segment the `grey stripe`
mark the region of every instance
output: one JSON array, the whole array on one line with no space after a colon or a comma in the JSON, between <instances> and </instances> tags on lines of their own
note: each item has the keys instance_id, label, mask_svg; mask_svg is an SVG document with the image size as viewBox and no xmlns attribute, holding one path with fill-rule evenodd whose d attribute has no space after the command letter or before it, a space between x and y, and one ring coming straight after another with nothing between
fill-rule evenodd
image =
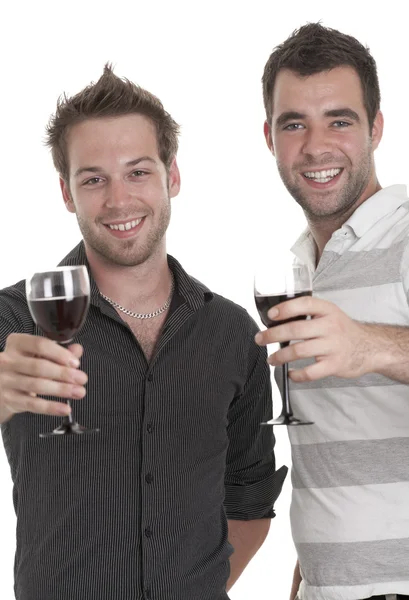
<instances>
[{"instance_id":1,"label":"grey stripe","mask_svg":"<svg viewBox=\"0 0 409 600\"><path fill-rule=\"evenodd\" d=\"M392 581L396 582L409 580L408 566L409 548L409 538L371 542L324 544L301 543L296 545L300 561L303 578L308 586L349 586Z\"/></svg>"},{"instance_id":2,"label":"grey stripe","mask_svg":"<svg viewBox=\"0 0 409 600\"><path fill-rule=\"evenodd\" d=\"M361 288L394 283L401 280L400 263L408 241L402 240L388 248L363 251L346 251L342 256L332 251L325 251L313 279L313 287L318 291ZM336 270L328 271L328 267L332 266L336 260Z\"/></svg>"},{"instance_id":3,"label":"grey stripe","mask_svg":"<svg viewBox=\"0 0 409 600\"><path fill-rule=\"evenodd\" d=\"M386 386L390 387L397 386L403 386L407 388L407 386L376 373L370 373L359 378L349 379L331 376L318 380L298 383L290 382L290 390L296 391L306 389L324 389L347 388L351 387L356 388L379 387ZM316 359L305 359L290 363L290 369L300 369L314 363ZM282 380L282 367L275 368L274 376L278 386L281 390Z\"/></svg>"},{"instance_id":4,"label":"grey stripe","mask_svg":"<svg viewBox=\"0 0 409 600\"><path fill-rule=\"evenodd\" d=\"M383 484L409 481L409 438L404 437L390 439L346 441L301 445L292 447L292 455L294 467L292 478L294 488L321 488L375 484Z\"/></svg>"}]
</instances>

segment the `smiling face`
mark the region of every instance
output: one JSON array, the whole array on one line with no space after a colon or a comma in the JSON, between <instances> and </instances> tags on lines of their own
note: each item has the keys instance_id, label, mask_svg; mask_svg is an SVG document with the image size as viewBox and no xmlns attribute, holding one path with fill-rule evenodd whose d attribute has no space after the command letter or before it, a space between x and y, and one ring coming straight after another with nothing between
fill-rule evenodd
<instances>
[{"instance_id":1,"label":"smiling face","mask_svg":"<svg viewBox=\"0 0 409 600\"><path fill-rule=\"evenodd\" d=\"M265 123L265 134L268 145L275 156L280 175L287 189L304 210L307 216L315 220L349 215L360 204L374 193L378 187L372 153L378 145L382 136L383 119L381 113L377 114L371 133L364 104L360 80L354 69L345 66L303 77L287 69L280 71L276 80L273 97L273 114L271 128Z\"/></svg>"},{"instance_id":2,"label":"smiling face","mask_svg":"<svg viewBox=\"0 0 409 600\"><path fill-rule=\"evenodd\" d=\"M67 136L67 152L69 168L69 182L60 181L65 203L68 210L76 214L88 254L113 264L135 267L165 248L165 235L170 219L170 199L178 194L180 187L180 177L175 159L172 163L168 173L159 156L155 129L150 120L141 115L135 114L117 117L89 119L72 127Z\"/></svg>"}]
</instances>

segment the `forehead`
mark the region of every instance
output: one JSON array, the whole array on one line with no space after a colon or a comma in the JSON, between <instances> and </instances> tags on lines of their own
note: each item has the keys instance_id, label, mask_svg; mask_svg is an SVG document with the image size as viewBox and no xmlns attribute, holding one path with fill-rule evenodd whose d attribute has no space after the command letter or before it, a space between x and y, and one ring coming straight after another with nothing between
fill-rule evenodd
<instances>
[{"instance_id":1,"label":"forehead","mask_svg":"<svg viewBox=\"0 0 409 600\"><path fill-rule=\"evenodd\" d=\"M295 72L285 68L279 72L276 79L273 95L273 119L285 111L294 111L309 114L309 112L323 111L341 107L352 107L358 112L365 111L363 100L362 86L357 72L352 67L343 66L308 76L301 76Z\"/></svg>"},{"instance_id":2,"label":"forehead","mask_svg":"<svg viewBox=\"0 0 409 600\"><path fill-rule=\"evenodd\" d=\"M79 162L86 160L91 160L106 156L118 155L132 153L134 158L141 154L157 155L157 145L156 130L149 118L136 114L116 117L105 117L88 119L71 127L66 136L67 149L70 161Z\"/></svg>"}]
</instances>

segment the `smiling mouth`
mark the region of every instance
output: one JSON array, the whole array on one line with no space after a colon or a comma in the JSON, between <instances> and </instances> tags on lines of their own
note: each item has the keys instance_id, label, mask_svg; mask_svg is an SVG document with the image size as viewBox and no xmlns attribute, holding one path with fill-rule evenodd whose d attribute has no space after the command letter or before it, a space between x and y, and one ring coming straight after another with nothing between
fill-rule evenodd
<instances>
[{"instance_id":1,"label":"smiling mouth","mask_svg":"<svg viewBox=\"0 0 409 600\"><path fill-rule=\"evenodd\" d=\"M302 173L303 177L309 180L313 181L317 183L327 183L333 179L340 174L343 169L341 168L333 168L329 169L320 171L311 171Z\"/></svg>"},{"instance_id":2,"label":"smiling mouth","mask_svg":"<svg viewBox=\"0 0 409 600\"><path fill-rule=\"evenodd\" d=\"M105 226L110 228L111 230L128 231L133 229L137 227L142 221L145 217L142 217L137 219L126 222L114 224L105 224Z\"/></svg>"}]
</instances>

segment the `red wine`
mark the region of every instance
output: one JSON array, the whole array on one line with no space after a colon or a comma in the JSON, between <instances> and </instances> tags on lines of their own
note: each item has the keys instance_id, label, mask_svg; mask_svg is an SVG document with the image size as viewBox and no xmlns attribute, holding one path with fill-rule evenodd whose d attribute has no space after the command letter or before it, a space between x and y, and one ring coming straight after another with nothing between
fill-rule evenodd
<instances>
[{"instance_id":1,"label":"red wine","mask_svg":"<svg viewBox=\"0 0 409 600\"><path fill-rule=\"evenodd\" d=\"M88 295L76 296L69 300L63 297L57 298L30 300L29 305L34 320L48 338L61 343L70 341L82 325L86 315L88 306Z\"/></svg>"},{"instance_id":2,"label":"red wine","mask_svg":"<svg viewBox=\"0 0 409 600\"><path fill-rule=\"evenodd\" d=\"M267 314L269 309L281 303L295 298L312 295L312 291L303 291L292 294L284 294L264 296L265 295L255 295L255 301L261 320L267 328L280 325L287 322L306 319L308 315L299 316L292 319L278 320L270 320Z\"/></svg>"}]
</instances>

